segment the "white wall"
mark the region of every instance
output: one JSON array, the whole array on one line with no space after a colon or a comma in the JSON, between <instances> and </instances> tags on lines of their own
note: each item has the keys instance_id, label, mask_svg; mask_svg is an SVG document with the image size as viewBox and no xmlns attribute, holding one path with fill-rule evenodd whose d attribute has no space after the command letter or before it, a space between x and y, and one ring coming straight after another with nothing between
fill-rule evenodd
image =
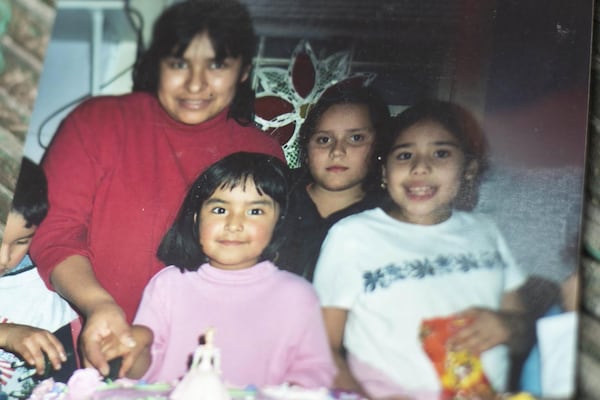
<instances>
[{"instance_id":1,"label":"white wall","mask_svg":"<svg viewBox=\"0 0 600 400\"><path fill-rule=\"evenodd\" d=\"M136 48L136 37L126 17L120 0L92 1L58 0L56 17L52 37L47 49L44 65L38 88L38 93L31 118L24 150L24 154L35 161L40 161L58 126L64 117L83 99L92 94L92 65L93 21L92 14L95 10L103 8L102 16L101 43L99 50L98 68L100 88L96 94L119 94L129 92L132 84L130 68L134 63ZM170 0L132 0L132 7L140 11L144 19L144 41L148 43L153 21ZM124 71L123 75L109 85L105 84Z\"/></svg>"}]
</instances>

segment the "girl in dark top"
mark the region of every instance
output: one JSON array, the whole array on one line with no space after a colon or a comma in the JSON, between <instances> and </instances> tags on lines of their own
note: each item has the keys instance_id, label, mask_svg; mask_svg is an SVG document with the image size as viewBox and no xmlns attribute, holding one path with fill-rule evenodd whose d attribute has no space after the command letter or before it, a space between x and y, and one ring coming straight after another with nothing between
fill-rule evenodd
<instances>
[{"instance_id":1,"label":"girl in dark top","mask_svg":"<svg viewBox=\"0 0 600 400\"><path fill-rule=\"evenodd\" d=\"M299 138L301 167L293 171L293 185L291 190L285 244L281 249L277 263L281 268L291 271L311 280L321 244L330 226L341 218L376 206L381 198L380 177L380 143L387 132L390 117L387 106L376 91L369 87L352 87L337 85L327 90L310 111L300 130Z\"/></svg>"}]
</instances>

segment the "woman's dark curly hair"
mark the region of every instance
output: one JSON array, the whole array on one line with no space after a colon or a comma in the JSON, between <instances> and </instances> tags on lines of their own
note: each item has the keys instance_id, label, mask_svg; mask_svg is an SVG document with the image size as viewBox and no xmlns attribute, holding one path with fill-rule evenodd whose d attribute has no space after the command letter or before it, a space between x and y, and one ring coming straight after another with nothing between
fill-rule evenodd
<instances>
[{"instance_id":1,"label":"woman's dark curly hair","mask_svg":"<svg viewBox=\"0 0 600 400\"><path fill-rule=\"evenodd\" d=\"M310 110L299 131L299 158L301 162L301 166L309 175L308 158L308 146L311 138L314 134L321 117L327 110L333 106L342 104L363 105L367 107L375 135L371 157L368 168L368 172L363 183L363 190L368 191L379 189L381 178L381 169L380 165L384 139L389 133L390 116L388 107L379 94L374 88L367 86L334 85L322 94L318 101Z\"/></svg>"},{"instance_id":2,"label":"woman's dark curly hair","mask_svg":"<svg viewBox=\"0 0 600 400\"><path fill-rule=\"evenodd\" d=\"M385 146L386 150L384 162L390 154L393 146L398 137L406 130L416 124L424 122L432 122L440 124L443 128L455 137L465 157L465 167L472 161L477 161L477 170L475 176L468 181L464 179L461 183L461 188L454 204L455 209L471 210L477 205L479 194L479 185L488 166L487 150L488 146L483 130L473 114L463 107L450 101L434 100L424 100L408 108L398 115L392 118L391 134Z\"/></svg>"},{"instance_id":3,"label":"woman's dark curly hair","mask_svg":"<svg viewBox=\"0 0 600 400\"><path fill-rule=\"evenodd\" d=\"M228 57L241 57L242 65L242 73L250 68L257 48L257 41L251 18L245 6L235 0L187 0L170 6L159 16L154 25L151 45L137 61L133 71L133 91L143 91L156 94L160 76L160 61L166 57L172 56L181 57L195 36L207 32L214 49L217 61L222 61ZM247 79L243 82L239 82L228 116L245 125L250 124L254 116L254 92L251 86L251 79Z\"/></svg>"},{"instance_id":4,"label":"woman's dark curly hair","mask_svg":"<svg viewBox=\"0 0 600 400\"><path fill-rule=\"evenodd\" d=\"M259 193L271 197L279 207L280 213L278 221L274 229L271 241L262 254L260 260L269 260L274 261L281 243L284 239L283 231L283 223L287 209L289 185L288 180L289 171L286 165L278 158L264 154L244 152L237 152L225 157L211 166L200 175L192 185L187 194L173 224L163 238L158 248L157 257L167 265L174 265L183 270L196 271L200 265L208 261L200 245L199 230L200 218L196 216L206 200L210 198L217 189L227 189L231 190L237 187L245 187L246 183L253 182Z\"/></svg>"}]
</instances>

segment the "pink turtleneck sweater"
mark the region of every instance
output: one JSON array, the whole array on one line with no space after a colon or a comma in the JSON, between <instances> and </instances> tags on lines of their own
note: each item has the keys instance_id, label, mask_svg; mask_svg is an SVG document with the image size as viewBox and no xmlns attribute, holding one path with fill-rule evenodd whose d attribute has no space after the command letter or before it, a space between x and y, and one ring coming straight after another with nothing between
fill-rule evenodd
<instances>
[{"instance_id":1,"label":"pink turtleneck sweater","mask_svg":"<svg viewBox=\"0 0 600 400\"><path fill-rule=\"evenodd\" d=\"M163 265L155 256L160 241L171 224L190 185L200 172L226 155L239 151L263 152L285 159L279 144L253 127L243 127L227 117L228 108L204 123L194 126L178 123L165 112L153 95L138 92L126 95L97 97L80 104L63 122L43 161L43 166L48 179L50 208L49 213L34 237L31 253L43 279L48 283L50 274L56 265L71 255L82 255L90 259L97 278L124 310L130 322L133 318L144 287L149 280Z\"/></svg>"},{"instance_id":2,"label":"pink turtleneck sweater","mask_svg":"<svg viewBox=\"0 0 600 400\"><path fill-rule=\"evenodd\" d=\"M204 263L198 271L181 273L178 268L171 266L159 272L148 284L134 322L153 329L152 364L144 377L151 381L170 381L182 376L187 370L188 360L198 345L199 337L209 328L215 328L215 346L220 349L222 376L226 383L241 386L252 384L260 386L289 382L312 388L331 387L336 370L331 354L317 297L311 285L301 277L278 269L270 262L266 261L246 269L232 271L218 269Z\"/></svg>"}]
</instances>

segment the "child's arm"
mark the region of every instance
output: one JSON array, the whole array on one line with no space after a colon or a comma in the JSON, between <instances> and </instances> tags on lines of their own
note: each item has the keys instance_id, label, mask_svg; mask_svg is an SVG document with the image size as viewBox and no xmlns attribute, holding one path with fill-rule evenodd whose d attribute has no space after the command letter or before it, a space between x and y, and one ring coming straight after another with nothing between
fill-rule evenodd
<instances>
[{"instance_id":1,"label":"child's arm","mask_svg":"<svg viewBox=\"0 0 600 400\"><path fill-rule=\"evenodd\" d=\"M496 310L474 307L457 314L458 317L470 318L471 322L454 335L451 340L452 345L459 349L465 349L470 351L475 354L478 354L500 344L506 344L510 347L512 352L519 352L522 346L520 339L526 336L524 332L529 325L527 316L525 312L516 290L505 293L502 299L500 310Z\"/></svg>"},{"instance_id":2,"label":"child's arm","mask_svg":"<svg viewBox=\"0 0 600 400\"><path fill-rule=\"evenodd\" d=\"M339 308L327 307L322 308L325 325L334 360L338 369L338 373L334 381L334 386L337 388L355 391L366 397L366 394L361 386L353 376L348 366L343 353L343 338L348 312L348 310Z\"/></svg>"},{"instance_id":3,"label":"child's arm","mask_svg":"<svg viewBox=\"0 0 600 400\"><path fill-rule=\"evenodd\" d=\"M107 291L102 287L96 278L91 265L88 259L79 255L69 257L57 265L51 274L51 281L57 292L76 306L86 316L86 321L80 336L81 348L84 366L97 368L101 374L106 376L109 372L108 364L101 351L100 344L104 338L112 334L119 336L123 342L132 340L124 313Z\"/></svg>"},{"instance_id":4,"label":"child's arm","mask_svg":"<svg viewBox=\"0 0 600 400\"><path fill-rule=\"evenodd\" d=\"M333 384L337 369L331 352L322 312L316 296L312 296L306 302L297 297L291 304L297 304L295 321L293 323L294 328L290 332L288 345L291 347L285 362L285 373L282 379L287 383L308 388L326 387L330 388Z\"/></svg>"},{"instance_id":5,"label":"child's arm","mask_svg":"<svg viewBox=\"0 0 600 400\"><path fill-rule=\"evenodd\" d=\"M108 361L118 357L124 357L118 375L120 377L127 376L128 378L137 379L141 378L149 368L152 360L150 350L153 340L153 333L148 327L140 325L134 325L131 329L131 334L135 342L134 346L128 341L122 341L115 335L111 335L105 338L102 342L102 351L104 356Z\"/></svg>"},{"instance_id":6,"label":"child's arm","mask_svg":"<svg viewBox=\"0 0 600 400\"><path fill-rule=\"evenodd\" d=\"M0 325L0 348L19 355L29 364L35 367L38 374L43 375L45 372L45 354L55 370L59 370L61 366L67 359L63 346L57 338L51 333L45 330L24 325L6 323Z\"/></svg>"},{"instance_id":7,"label":"child's arm","mask_svg":"<svg viewBox=\"0 0 600 400\"><path fill-rule=\"evenodd\" d=\"M579 283L578 272L576 271L566 279L561 285L561 294L562 306L565 311L577 311L578 307L579 299Z\"/></svg>"}]
</instances>

